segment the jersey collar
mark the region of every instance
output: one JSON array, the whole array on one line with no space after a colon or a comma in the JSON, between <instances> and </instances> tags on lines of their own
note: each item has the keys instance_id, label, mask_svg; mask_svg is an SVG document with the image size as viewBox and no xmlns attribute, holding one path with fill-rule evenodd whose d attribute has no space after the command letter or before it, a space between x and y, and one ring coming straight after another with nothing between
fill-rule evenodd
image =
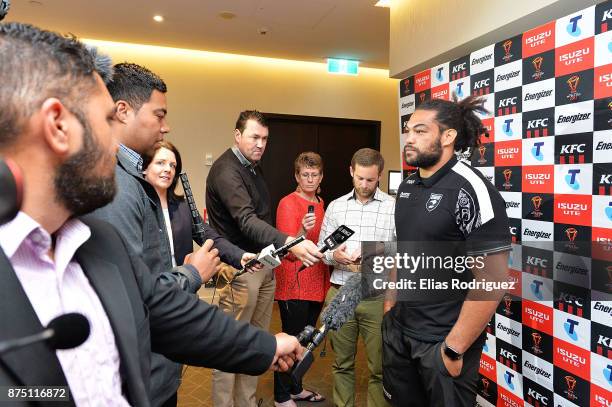
<instances>
[{"instance_id":1,"label":"jersey collar","mask_svg":"<svg viewBox=\"0 0 612 407\"><path fill-rule=\"evenodd\" d=\"M417 182L422 184L426 187L430 187L436 184L442 177L448 173L453 166L457 163L457 159L454 154L449 161L442 167L432 175L427 178L422 178L419 171L416 172Z\"/></svg>"}]
</instances>

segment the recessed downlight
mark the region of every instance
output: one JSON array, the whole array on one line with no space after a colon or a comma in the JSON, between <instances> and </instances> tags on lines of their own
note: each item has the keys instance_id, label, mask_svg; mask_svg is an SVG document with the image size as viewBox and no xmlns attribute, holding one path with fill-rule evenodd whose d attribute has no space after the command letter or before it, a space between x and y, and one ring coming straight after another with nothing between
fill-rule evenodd
<instances>
[{"instance_id":1,"label":"recessed downlight","mask_svg":"<svg viewBox=\"0 0 612 407\"><path fill-rule=\"evenodd\" d=\"M154 17L153 15L153 20L159 23L163 22L164 21L164 17L161 15L155 15Z\"/></svg>"}]
</instances>

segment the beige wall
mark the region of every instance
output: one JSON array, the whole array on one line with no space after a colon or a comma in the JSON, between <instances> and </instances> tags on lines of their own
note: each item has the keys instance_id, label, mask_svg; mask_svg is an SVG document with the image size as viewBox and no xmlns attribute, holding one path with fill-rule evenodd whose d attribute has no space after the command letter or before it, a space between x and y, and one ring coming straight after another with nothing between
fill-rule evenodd
<instances>
[{"instance_id":1,"label":"beige wall","mask_svg":"<svg viewBox=\"0 0 612 407\"><path fill-rule=\"evenodd\" d=\"M390 14L390 76L401 79L427 68L461 57L481 48L528 30L596 3L592 0L394 0Z\"/></svg>"},{"instance_id":2,"label":"beige wall","mask_svg":"<svg viewBox=\"0 0 612 407\"><path fill-rule=\"evenodd\" d=\"M374 120L381 121L381 151L390 169L400 169L397 92L397 80L388 78L388 71L362 68L356 77L332 75L326 73L326 65L322 64L239 56L156 47L131 46L124 44L88 41L98 45L101 50L111 55L115 63L126 61L142 64L160 75L168 84L168 102L171 131L167 139L175 142L181 153L185 169L189 175L199 207L204 207L205 180L210 167L205 166L205 153L212 153L214 160L233 143L232 132L237 115L242 110L254 108L265 112L302 115ZM386 172L383 181L386 189Z\"/></svg>"}]
</instances>

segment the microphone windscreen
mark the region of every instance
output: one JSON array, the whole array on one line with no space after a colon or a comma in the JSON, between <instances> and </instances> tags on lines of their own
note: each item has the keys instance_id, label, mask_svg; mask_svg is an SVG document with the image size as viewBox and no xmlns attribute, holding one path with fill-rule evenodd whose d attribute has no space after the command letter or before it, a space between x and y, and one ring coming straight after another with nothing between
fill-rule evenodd
<instances>
[{"instance_id":1,"label":"microphone windscreen","mask_svg":"<svg viewBox=\"0 0 612 407\"><path fill-rule=\"evenodd\" d=\"M333 330L338 330L347 321L353 316L355 309L363 297L362 292L362 280L361 273L354 273L345 283L340 289L321 314L321 321L325 324L326 328Z\"/></svg>"},{"instance_id":2,"label":"microphone windscreen","mask_svg":"<svg viewBox=\"0 0 612 407\"><path fill-rule=\"evenodd\" d=\"M90 331L90 324L86 317L78 313L66 313L55 318L48 324L47 329L53 330L53 335L46 342L54 349L70 349L78 346L85 342L89 335Z\"/></svg>"}]
</instances>

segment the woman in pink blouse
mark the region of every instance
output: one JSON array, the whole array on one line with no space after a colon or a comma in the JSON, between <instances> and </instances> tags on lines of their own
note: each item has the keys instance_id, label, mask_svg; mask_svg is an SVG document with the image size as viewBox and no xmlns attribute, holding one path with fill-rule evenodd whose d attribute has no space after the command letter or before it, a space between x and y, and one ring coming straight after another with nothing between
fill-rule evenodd
<instances>
[{"instance_id":1,"label":"woman in pink blouse","mask_svg":"<svg viewBox=\"0 0 612 407\"><path fill-rule=\"evenodd\" d=\"M283 331L291 335L298 335L306 325L315 326L330 284L328 265L320 262L297 273L302 263L290 254L284 258L281 265L275 269L276 277L276 285L275 298L278 302ZM306 234L306 238L317 243L320 230L324 215L324 203L317 193L323 177L323 163L320 155L313 152L303 152L294 160L295 176L298 186L296 191L284 197L279 203L277 211L277 229L291 236ZM303 389L301 383L290 385L283 381L275 374L274 390L275 396L275 405L284 407L296 406L295 401L307 401L316 402L323 401L324 397L311 390Z\"/></svg>"}]
</instances>

